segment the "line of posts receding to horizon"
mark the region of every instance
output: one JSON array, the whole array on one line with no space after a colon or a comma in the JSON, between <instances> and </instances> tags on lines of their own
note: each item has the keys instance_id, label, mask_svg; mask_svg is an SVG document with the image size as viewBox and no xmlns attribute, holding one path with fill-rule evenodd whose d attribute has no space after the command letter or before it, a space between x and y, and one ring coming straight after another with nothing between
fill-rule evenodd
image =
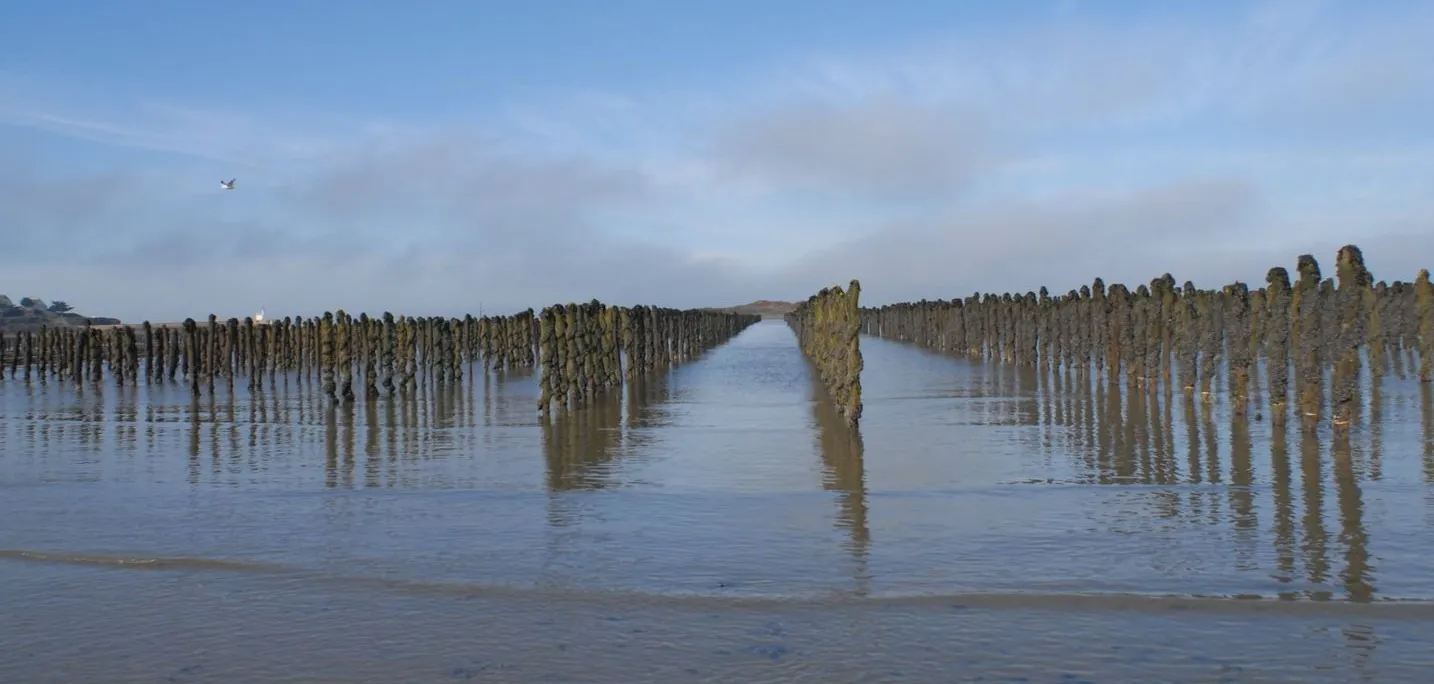
<instances>
[{"instance_id":1,"label":"line of posts receding to horizon","mask_svg":"<svg viewBox=\"0 0 1434 684\"><path fill-rule=\"evenodd\" d=\"M544 414L555 404L572 410L584 406L595 393L621 386L624 378L636 378L697 357L760 320L760 316L645 306L615 307L595 301L585 304L554 305L535 315L531 309L515 315L460 318L350 315L341 310L310 318L257 322L251 318L221 321L211 314L205 325L188 318L179 326L128 325L45 328L0 336L0 376L27 382L69 381L79 386L110 381L118 385L183 382L197 395L215 392L218 386L232 392L238 379L252 391L295 377L300 381L318 381L320 392L338 404L424 391L428 387L461 384L466 364L481 363L492 369L542 369L539 409Z\"/></svg>"},{"instance_id":2,"label":"line of posts receding to horizon","mask_svg":"<svg viewBox=\"0 0 1434 684\"><path fill-rule=\"evenodd\" d=\"M1411 282L1375 282L1355 244L1338 250L1335 279L1324 277L1314 255L1299 255L1293 283L1285 267L1270 268L1264 287L1254 290L1239 281L1217 290L1201 290L1188 281L1179 287L1168 272L1133 291L1123 284L1106 285L1101 280L1054 298L1045 290L1020 294L976 294L963 299L911 302L861 310L861 327L866 334L975 358L1039 367L1041 371L1100 375L1111 384L1122 381L1129 392L1181 391L1204 402L1217 401L1219 383L1234 413L1262 418L1265 410L1277 425L1288 420L1291 403L1302 427L1317 428L1325 416L1336 429L1359 419L1361 386L1394 377L1434 381L1434 289L1426 268Z\"/></svg>"},{"instance_id":3,"label":"line of posts receding to horizon","mask_svg":"<svg viewBox=\"0 0 1434 684\"><path fill-rule=\"evenodd\" d=\"M861 333L966 356L1124 382L1129 391L1181 391L1214 402L1220 384L1234 412L1285 421L1292 403L1302 424L1316 427L1326 415L1339 428L1359 418L1361 383L1414 374L1427 383L1434 377L1434 289L1426 269L1411 282L1375 282L1358 247L1349 244L1338 251L1335 278L1325 278L1312 254L1297 257L1295 281L1282 266L1269 269L1264 287L1254 290L1237 281L1218 290L1202 290L1165 274L1135 289L1101 280L1054 298L1045 290L861 308L859 281L821 290L784 317L847 425L857 427L863 415ZM461 383L466 364L483 363L488 368L541 368L538 411L581 409L598 393L702 355L761 319L757 316L710 310L610 306L595 300L585 304L561 304L512 315L461 318L349 315L340 310L309 318L259 322L210 316L204 325L190 318L179 327L135 326L48 328L0 336L0 377L41 382L57 378L77 383L185 382L197 394L244 380L252 391L296 375L301 380L318 378L320 392L338 403L416 392L426 386Z\"/></svg>"}]
</instances>

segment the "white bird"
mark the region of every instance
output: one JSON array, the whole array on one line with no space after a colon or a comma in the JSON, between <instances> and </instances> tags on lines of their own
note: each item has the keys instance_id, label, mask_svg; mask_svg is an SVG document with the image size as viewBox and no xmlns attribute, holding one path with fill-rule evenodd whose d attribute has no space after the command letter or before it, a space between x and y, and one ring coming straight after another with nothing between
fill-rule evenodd
<instances>
[{"instance_id":1,"label":"white bird","mask_svg":"<svg viewBox=\"0 0 1434 684\"><path fill-rule=\"evenodd\" d=\"M234 189L236 179L231 179L227 181L220 180L221 189L230 190Z\"/></svg>"}]
</instances>

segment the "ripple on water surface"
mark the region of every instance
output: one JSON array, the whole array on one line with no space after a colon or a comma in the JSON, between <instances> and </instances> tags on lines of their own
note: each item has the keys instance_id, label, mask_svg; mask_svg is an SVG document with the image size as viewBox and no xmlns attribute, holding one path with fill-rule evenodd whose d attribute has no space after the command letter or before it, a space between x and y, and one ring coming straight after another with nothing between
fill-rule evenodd
<instances>
[{"instance_id":1,"label":"ripple on water surface","mask_svg":"<svg viewBox=\"0 0 1434 684\"><path fill-rule=\"evenodd\" d=\"M1098 380L949 357L878 339L863 339L865 410L860 434L844 428L782 322L751 327L727 345L570 416L536 417L537 378L530 372L469 370L461 387L424 387L421 397L329 409L312 382L289 376L251 394L241 386L195 400L180 386L98 387L0 381L0 611L20 619L0 622L4 681L682 681L945 681L981 678L1020 681L1271 681L1414 681L1429 638L1434 582L1424 558L1434 543L1434 417L1429 387L1392 377L1363 393L1363 421L1347 434L1306 434L1232 416L1222 401L1186 404L1180 396L1126 394Z\"/></svg>"},{"instance_id":2,"label":"ripple on water surface","mask_svg":"<svg viewBox=\"0 0 1434 684\"><path fill-rule=\"evenodd\" d=\"M1420 556L1434 544L1434 417L1418 383L1391 378L1364 396L1367 420L1346 436L1279 430L1231 415L1222 402L1187 404L1179 396L1126 394L1100 380L950 357L879 339L863 339L865 410L860 435L844 429L782 322L750 327L730 344L572 415L535 416L536 378L531 372L472 372L461 387L426 387L423 399L395 399L330 410L307 380L290 376L252 394L240 386L195 400L178 385L102 386L0 383L0 546L13 551L212 559L216 562L275 563L307 571L479 584L728 596L944 595L954 592L1118 593L1372 600L1434 598L1434 582Z\"/></svg>"}]
</instances>

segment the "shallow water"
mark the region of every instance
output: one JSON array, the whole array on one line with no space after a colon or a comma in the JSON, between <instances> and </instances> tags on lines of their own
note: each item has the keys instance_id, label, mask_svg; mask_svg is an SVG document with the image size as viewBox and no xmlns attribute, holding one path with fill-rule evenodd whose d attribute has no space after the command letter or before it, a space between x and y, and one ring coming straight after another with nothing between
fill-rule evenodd
<instances>
[{"instance_id":1,"label":"shallow water","mask_svg":"<svg viewBox=\"0 0 1434 684\"><path fill-rule=\"evenodd\" d=\"M539 421L533 374L493 373L459 388L425 388L429 399L329 410L309 385L292 378L251 397L241 386L194 402L185 387L104 388L0 383L0 613L0 681L714 681L1217 681L1420 681L1434 635L1434 433L1427 386L1391 378L1364 392L1364 418L1345 438L1232 419L1222 401L1186 407L1179 396L1127 397L1100 383L953 358L874 338L863 338L865 412L859 438L842 428L783 322L770 321L748 329L726 346L578 414Z\"/></svg>"}]
</instances>

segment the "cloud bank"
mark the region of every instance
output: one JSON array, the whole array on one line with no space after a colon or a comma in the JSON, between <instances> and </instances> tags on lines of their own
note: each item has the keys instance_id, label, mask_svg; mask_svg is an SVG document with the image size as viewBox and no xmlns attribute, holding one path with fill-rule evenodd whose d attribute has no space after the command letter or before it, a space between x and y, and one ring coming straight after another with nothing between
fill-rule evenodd
<instances>
[{"instance_id":1,"label":"cloud bank","mask_svg":"<svg viewBox=\"0 0 1434 684\"><path fill-rule=\"evenodd\" d=\"M300 112L175 104L154 93L98 97L76 84L41 83L11 74L1 78L0 292L68 300L86 312L135 320L247 314L262 305L273 315L306 315L333 309L430 314L497 312L589 299L686 307L805 297L823 286L860 277L868 304L996 291L1075 288L1099 276L1110 282L1144 283L1164 272L1210 287L1237 279L1260 283L1265 270L1308 251L1327 262L1342 243L1360 244L1377 278L1410 279L1434 251L1434 145L1423 113L1434 110L1434 72L1416 66L1434 40L1434 11L1424 4L1388 5L1360 14L1357 6L1282 2L1241 5L1237 14L1116 20L1076 13L1035 19L994 37L953 36L868 53L798 54L760 69L714 75L687 90L545 93L446 119L393 121L356 112L324 113L318 102ZM217 180L238 175L238 190L220 193Z\"/></svg>"}]
</instances>

